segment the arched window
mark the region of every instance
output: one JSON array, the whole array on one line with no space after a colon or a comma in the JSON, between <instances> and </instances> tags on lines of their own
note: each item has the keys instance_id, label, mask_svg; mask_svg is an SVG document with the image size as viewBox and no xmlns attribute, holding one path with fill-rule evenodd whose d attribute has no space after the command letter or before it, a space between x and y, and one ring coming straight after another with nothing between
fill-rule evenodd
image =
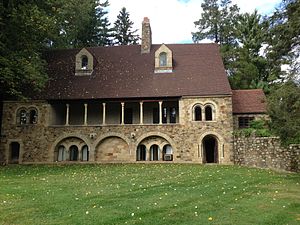
<instances>
[{"instance_id":1,"label":"arched window","mask_svg":"<svg viewBox=\"0 0 300 225\"><path fill-rule=\"evenodd\" d=\"M88 57L85 55L84 54L81 58L81 69L85 70L88 69Z\"/></svg>"},{"instance_id":2,"label":"arched window","mask_svg":"<svg viewBox=\"0 0 300 225\"><path fill-rule=\"evenodd\" d=\"M167 56L166 52L162 52L161 54L160 52L159 59L159 65L160 67L164 67L167 66Z\"/></svg>"},{"instance_id":3,"label":"arched window","mask_svg":"<svg viewBox=\"0 0 300 225\"><path fill-rule=\"evenodd\" d=\"M36 109L30 109L29 114L29 124L36 124L37 122L38 114Z\"/></svg>"},{"instance_id":4,"label":"arched window","mask_svg":"<svg viewBox=\"0 0 300 225\"><path fill-rule=\"evenodd\" d=\"M62 146L59 146L58 150L57 161L61 162L59 161L65 161L66 159L66 152L65 147L61 145Z\"/></svg>"},{"instance_id":5,"label":"arched window","mask_svg":"<svg viewBox=\"0 0 300 225\"><path fill-rule=\"evenodd\" d=\"M70 148L70 161L77 161L78 159L78 147L74 145L73 144Z\"/></svg>"},{"instance_id":6,"label":"arched window","mask_svg":"<svg viewBox=\"0 0 300 225\"><path fill-rule=\"evenodd\" d=\"M146 146L144 145L139 145L137 149L137 150L136 154L137 152L136 159L138 161L146 161Z\"/></svg>"},{"instance_id":7,"label":"arched window","mask_svg":"<svg viewBox=\"0 0 300 225\"><path fill-rule=\"evenodd\" d=\"M159 159L159 146L154 144L154 146L153 144L150 148L150 160L153 161L158 161Z\"/></svg>"},{"instance_id":8,"label":"arched window","mask_svg":"<svg viewBox=\"0 0 300 225\"><path fill-rule=\"evenodd\" d=\"M205 109L205 120L208 121L212 121L213 120L213 116L212 107L210 106L206 106Z\"/></svg>"},{"instance_id":9,"label":"arched window","mask_svg":"<svg viewBox=\"0 0 300 225\"><path fill-rule=\"evenodd\" d=\"M173 151L171 145L167 144L169 145L165 145L163 148L163 154L162 152L163 156L163 160L166 161L172 161L173 159Z\"/></svg>"},{"instance_id":10,"label":"arched window","mask_svg":"<svg viewBox=\"0 0 300 225\"><path fill-rule=\"evenodd\" d=\"M202 113L201 106L198 105L194 107L194 121L202 121Z\"/></svg>"},{"instance_id":11,"label":"arched window","mask_svg":"<svg viewBox=\"0 0 300 225\"><path fill-rule=\"evenodd\" d=\"M17 123L22 125L27 124L27 113L26 109L19 109L17 115Z\"/></svg>"},{"instance_id":12,"label":"arched window","mask_svg":"<svg viewBox=\"0 0 300 225\"><path fill-rule=\"evenodd\" d=\"M82 148L82 161L89 161L89 155L88 146L86 145L85 144Z\"/></svg>"}]
</instances>

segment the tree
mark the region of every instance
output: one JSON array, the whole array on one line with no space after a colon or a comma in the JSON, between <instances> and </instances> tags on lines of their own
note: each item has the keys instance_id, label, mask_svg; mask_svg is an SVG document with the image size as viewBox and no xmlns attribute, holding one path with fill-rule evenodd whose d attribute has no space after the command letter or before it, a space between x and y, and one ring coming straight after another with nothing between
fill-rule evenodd
<instances>
[{"instance_id":1,"label":"tree","mask_svg":"<svg viewBox=\"0 0 300 225\"><path fill-rule=\"evenodd\" d=\"M290 69L288 76L293 76L299 79L300 69L300 59L299 61L300 53L300 0L283 0L279 8L275 12L269 19L268 42L267 55L269 62L269 70L271 74L274 78L279 78L283 80L287 78L287 74L284 73L281 69L282 65L289 65Z\"/></svg>"},{"instance_id":2,"label":"tree","mask_svg":"<svg viewBox=\"0 0 300 225\"><path fill-rule=\"evenodd\" d=\"M280 136L282 141L286 144L295 143L300 143L300 87L294 82L290 80L288 82L274 86L273 90L268 98L268 112L271 118L271 127L276 134Z\"/></svg>"},{"instance_id":3,"label":"tree","mask_svg":"<svg viewBox=\"0 0 300 225\"><path fill-rule=\"evenodd\" d=\"M73 48L93 46L105 46L111 44L111 29L109 28L110 24L106 15L107 13L104 9L109 5L108 1L103 2L92 0L83 1L79 0L70 0L68 1L62 0L55 2L55 6L57 10L55 15L57 23L56 30L56 34L53 38L51 46L54 48Z\"/></svg>"},{"instance_id":4,"label":"tree","mask_svg":"<svg viewBox=\"0 0 300 225\"><path fill-rule=\"evenodd\" d=\"M220 2L217 0L205 0L201 5L203 12L200 19L194 22L195 26L199 29L197 32L192 33L193 41L197 43L202 40L207 39L214 41L216 43L220 44L223 61L228 74L232 73L233 66L232 63L236 57L235 53L236 53L235 49L237 45L235 30L235 26L237 18L239 14L239 9L236 5L232 5L231 0L221 0Z\"/></svg>"},{"instance_id":5,"label":"tree","mask_svg":"<svg viewBox=\"0 0 300 225\"><path fill-rule=\"evenodd\" d=\"M46 38L52 30L54 22L52 17L48 16L45 10L43 10L49 6L49 1L21 1L12 0L8 1L2 1L0 4L0 25L1 29L0 44L0 100L6 97L11 96L22 97L26 90L39 91L43 86L47 80L47 76L44 69L45 62L41 58L40 50L46 47Z\"/></svg>"},{"instance_id":6,"label":"tree","mask_svg":"<svg viewBox=\"0 0 300 225\"><path fill-rule=\"evenodd\" d=\"M130 20L129 15L130 17L129 12L127 12L125 7L123 7L119 13L118 17L117 15L117 20L115 21L113 31L114 29L114 38L116 43L120 45L124 45L135 44L139 41L140 37L136 34L137 30L132 30L132 27L134 23Z\"/></svg>"},{"instance_id":7,"label":"tree","mask_svg":"<svg viewBox=\"0 0 300 225\"><path fill-rule=\"evenodd\" d=\"M260 15L255 10L253 14L246 13L239 16L237 20L236 31L236 37L240 45L236 48L237 54L234 65L234 73L230 74L229 78L231 85L233 89L265 88L267 88L270 80L267 70L267 59L261 52L262 47L265 42L265 32L266 34L265 24L262 20Z\"/></svg>"}]
</instances>

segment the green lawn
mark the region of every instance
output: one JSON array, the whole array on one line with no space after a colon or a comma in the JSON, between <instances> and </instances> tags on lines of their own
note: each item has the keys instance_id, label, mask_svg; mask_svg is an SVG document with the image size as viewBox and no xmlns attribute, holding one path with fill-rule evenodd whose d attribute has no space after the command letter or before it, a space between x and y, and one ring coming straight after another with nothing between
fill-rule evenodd
<instances>
[{"instance_id":1,"label":"green lawn","mask_svg":"<svg viewBox=\"0 0 300 225\"><path fill-rule=\"evenodd\" d=\"M106 224L144 224L155 225L168 224L175 225L192 224L214 224L223 225L228 224L241 225L246 224L253 225L300 224L300 174L279 173L267 170L255 169L233 166L161 164L136 164L120 165L64 165L12 166L0 167L0 225L19 224L24 225L41 224Z\"/></svg>"}]
</instances>

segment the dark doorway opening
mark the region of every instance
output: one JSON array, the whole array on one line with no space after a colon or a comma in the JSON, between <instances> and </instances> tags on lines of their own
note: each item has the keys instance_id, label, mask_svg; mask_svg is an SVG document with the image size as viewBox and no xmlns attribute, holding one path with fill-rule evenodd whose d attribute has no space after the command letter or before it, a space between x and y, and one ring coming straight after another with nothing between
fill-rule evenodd
<instances>
[{"instance_id":1,"label":"dark doorway opening","mask_svg":"<svg viewBox=\"0 0 300 225\"><path fill-rule=\"evenodd\" d=\"M20 149L20 144L17 142L11 142L10 147L10 154L9 163L17 164L19 163Z\"/></svg>"},{"instance_id":2,"label":"dark doorway opening","mask_svg":"<svg viewBox=\"0 0 300 225\"><path fill-rule=\"evenodd\" d=\"M215 137L208 135L210 136L206 136L203 140L203 163L218 163L218 145L217 141Z\"/></svg>"}]
</instances>

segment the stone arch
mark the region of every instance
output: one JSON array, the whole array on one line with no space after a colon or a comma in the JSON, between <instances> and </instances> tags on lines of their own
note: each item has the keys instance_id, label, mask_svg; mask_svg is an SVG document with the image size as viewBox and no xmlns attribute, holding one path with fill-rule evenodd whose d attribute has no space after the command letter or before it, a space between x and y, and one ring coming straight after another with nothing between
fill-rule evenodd
<instances>
[{"instance_id":1,"label":"stone arch","mask_svg":"<svg viewBox=\"0 0 300 225\"><path fill-rule=\"evenodd\" d=\"M87 145L89 149L91 145L89 140L84 136L79 134L75 134L69 133L71 134L65 134L56 139L51 146L50 151L51 151L49 155L50 160L52 160L57 161L57 157L56 153L58 149L57 148L62 145L62 146L66 147L65 148L67 152L68 150L72 144L72 143L69 144L63 143L63 141L74 138L77 139L81 140L84 143L78 144L77 145L77 146L81 154L81 147L85 145Z\"/></svg>"},{"instance_id":2,"label":"stone arch","mask_svg":"<svg viewBox=\"0 0 300 225\"><path fill-rule=\"evenodd\" d=\"M130 145L130 140L124 135L119 133L113 132L109 132L105 134L98 137L94 142L92 146L94 150L97 147L101 141L109 137L118 137L124 140L128 145L129 147Z\"/></svg>"},{"instance_id":3,"label":"stone arch","mask_svg":"<svg viewBox=\"0 0 300 225\"><path fill-rule=\"evenodd\" d=\"M136 140L136 144L134 149L137 149L138 145L145 139L152 136L162 137L163 138L172 146L173 150L173 152L176 152L177 148L175 142L167 135L163 133L159 132L149 132L147 133L146 133L142 135ZM163 144L160 146L159 147L163 148L164 145Z\"/></svg>"},{"instance_id":4,"label":"stone arch","mask_svg":"<svg viewBox=\"0 0 300 225\"><path fill-rule=\"evenodd\" d=\"M127 162L132 160L131 158L129 142L125 139L124 140L123 135L107 135L100 136L99 140L95 145L95 150L94 152L95 156L95 161L106 162Z\"/></svg>"},{"instance_id":5,"label":"stone arch","mask_svg":"<svg viewBox=\"0 0 300 225\"><path fill-rule=\"evenodd\" d=\"M200 146L198 154L201 158L203 162L203 156L204 156L203 152L204 150L203 141L206 137L210 136L215 138L217 143L217 157L218 155L217 162L220 163L221 163L223 158L224 158L224 139L221 135L216 132L212 131L207 131L200 136L199 141L199 146Z\"/></svg>"}]
</instances>

